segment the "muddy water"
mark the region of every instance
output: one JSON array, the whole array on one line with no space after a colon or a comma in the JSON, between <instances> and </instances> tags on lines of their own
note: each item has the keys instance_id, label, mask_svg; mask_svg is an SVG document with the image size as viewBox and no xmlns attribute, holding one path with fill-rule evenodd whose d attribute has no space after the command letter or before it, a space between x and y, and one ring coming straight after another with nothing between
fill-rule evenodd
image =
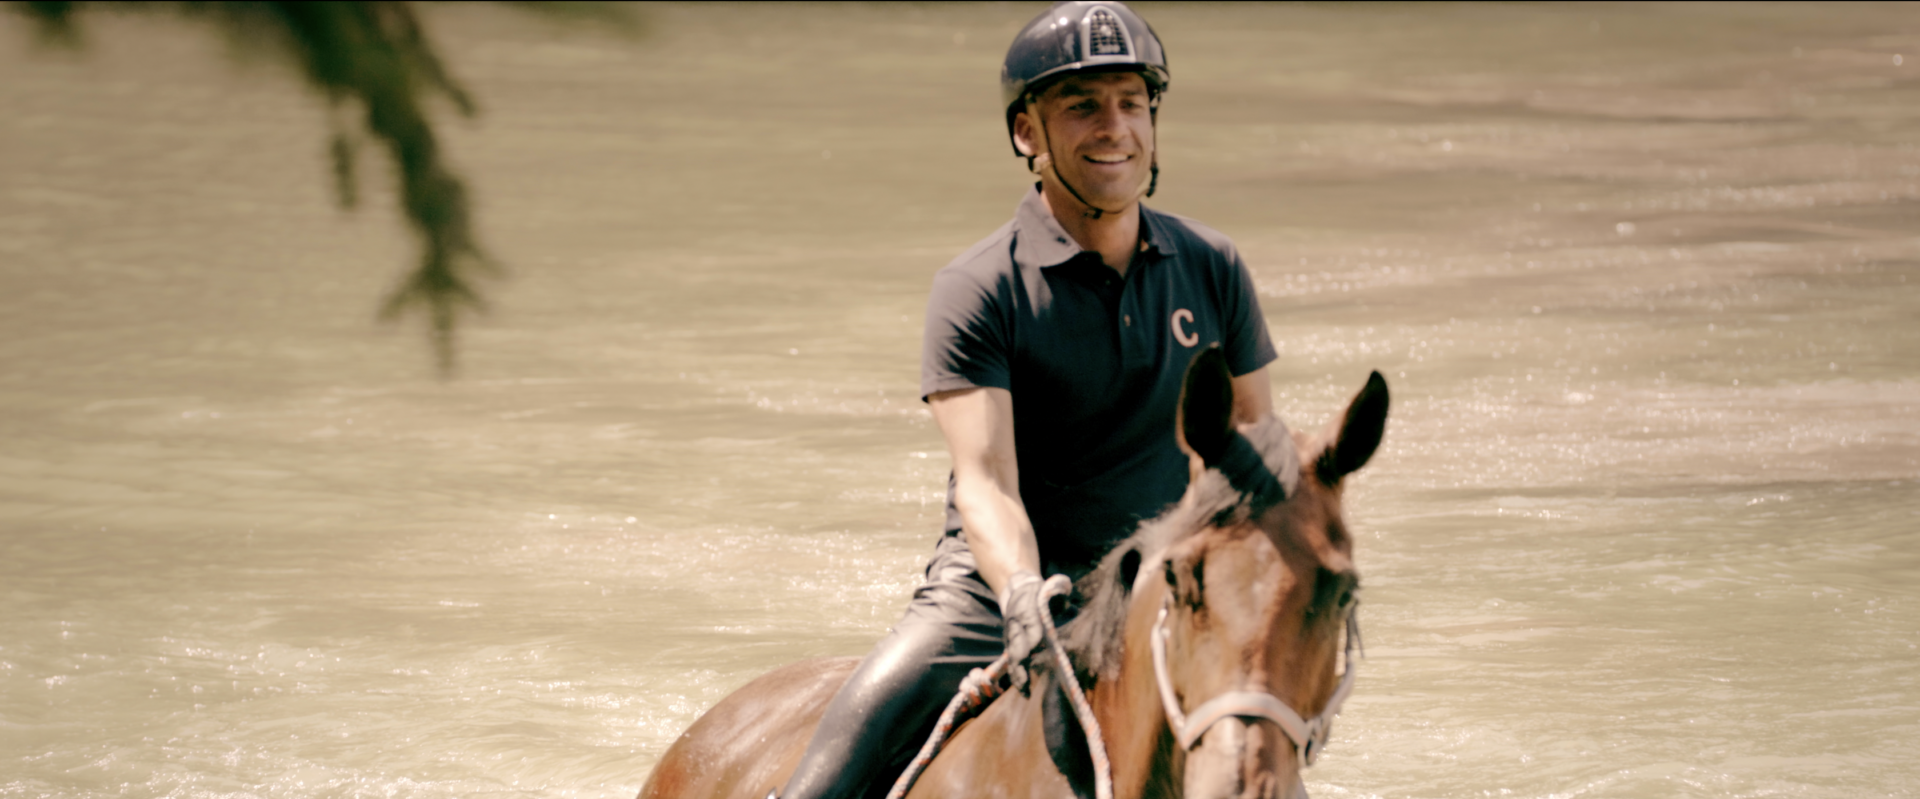
<instances>
[{"instance_id":1,"label":"muddy water","mask_svg":"<svg viewBox=\"0 0 1920 799\"><path fill-rule=\"evenodd\" d=\"M411 254L378 163L365 165L368 205L349 215L331 205L322 112L272 60L241 56L184 21L90 16L84 53L36 52L17 21L0 32L0 796L631 796L664 746L704 708L762 670L799 657L861 652L896 615L935 534L946 456L915 394L920 307L933 269L1007 218L1024 182L997 129L996 58L1030 7L654 7L638 43L472 7L434 10L434 33L485 109L477 122L446 120L452 155L475 184L484 238L512 274L489 287L494 310L467 330L459 379L437 383L418 331L377 327L371 311ZM1318 426L1376 368L1396 393L1386 447L1348 495L1359 540L1369 660L1311 786L1319 796L1904 796L1920 792L1920 209L1920 13L1910 6L1174 7L1148 10L1174 56L1175 89L1164 107L1162 208L1200 217L1237 238L1252 264L1281 359L1271 368L1278 409L1297 426Z\"/></svg>"}]
</instances>

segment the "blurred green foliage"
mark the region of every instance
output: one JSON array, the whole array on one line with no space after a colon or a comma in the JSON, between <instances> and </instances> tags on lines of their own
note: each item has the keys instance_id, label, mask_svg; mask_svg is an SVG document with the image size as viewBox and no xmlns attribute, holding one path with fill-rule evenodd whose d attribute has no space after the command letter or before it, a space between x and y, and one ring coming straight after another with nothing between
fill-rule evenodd
<instances>
[{"instance_id":1,"label":"blurred green foliage","mask_svg":"<svg viewBox=\"0 0 1920 799\"><path fill-rule=\"evenodd\" d=\"M392 0L265 1L244 2L50 2L37 0L8 3L34 20L47 41L77 48L84 42L75 18L89 8L110 7L117 11L173 14L214 24L239 46L283 54L291 59L308 83L325 95L334 110L331 152L339 200L345 208L356 205L355 163L361 144L369 137L387 148L400 177L401 208L421 243L420 261L381 306L379 317L390 320L418 307L426 312L434 354L443 377L451 374L455 364L455 333L461 314L485 308L475 279L500 270L478 244L472 227L467 186L443 159L425 103L430 97L441 96L463 115L474 116L477 107L468 93L446 70L411 3ZM599 3L511 3L503 4L547 17L589 21L631 31L637 23L622 9Z\"/></svg>"}]
</instances>

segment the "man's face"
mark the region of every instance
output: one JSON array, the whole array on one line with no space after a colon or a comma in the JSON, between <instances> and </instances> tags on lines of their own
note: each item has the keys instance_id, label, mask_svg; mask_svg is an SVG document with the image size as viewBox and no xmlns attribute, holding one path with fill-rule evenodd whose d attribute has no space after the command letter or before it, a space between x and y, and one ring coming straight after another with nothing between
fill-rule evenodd
<instances>
[{"instance_id":1,"label":"man's face","mask_svg":"<svg viewBox=\"0 0 1920 799\"><path fill-rule=\"evenodd\" d=\"M1015 118L1015 138L1030 155L1050 150L1055 169L1089 204L1111 210L1134 201L1148 176L1153 161L1154 131L1148 87L1140 74L1120 72L1066 77L1049 87ZM1044 141L1030 116L1038 110L1046 132Z\"/></svg>"}]
</instances>

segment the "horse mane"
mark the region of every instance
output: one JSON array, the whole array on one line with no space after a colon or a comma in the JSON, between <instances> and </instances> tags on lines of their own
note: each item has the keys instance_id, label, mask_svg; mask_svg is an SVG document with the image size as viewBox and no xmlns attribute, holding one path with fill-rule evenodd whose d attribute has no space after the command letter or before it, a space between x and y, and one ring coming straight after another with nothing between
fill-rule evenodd
<instances>
[{"instance_id":1,"label":"horse mane","mask_svg":"<svg viewBox=\"0 0 1920 799\"><path fill-rule=\"evenodd\" d=\"M1297 454L1290 430L1275 416L1270 416L1235 437L1245 441L1260 458L1256 465L1240 465L1239 471L1252 471L1260 474L1229 474L1220 468L1236 469L1230 462L1210 466L1189 486L1185 496L1154 519L1143 521L1135 533L1111 549L1092 572L1081 578L1075 586L1078 614L1061 629L1063 644L1083 686L1115 673L1120 665L1132 584L1125 571L1135 570L1173 544L1205 529L1233 525L1258 516L1278 501L1285 501L1284 493L1258 488L1263 479L1268 486L1279 484L1277 475L1289 472L1284 464L1293 463L1292 473L1298 474Z\"/></svg>"}]
</instances>

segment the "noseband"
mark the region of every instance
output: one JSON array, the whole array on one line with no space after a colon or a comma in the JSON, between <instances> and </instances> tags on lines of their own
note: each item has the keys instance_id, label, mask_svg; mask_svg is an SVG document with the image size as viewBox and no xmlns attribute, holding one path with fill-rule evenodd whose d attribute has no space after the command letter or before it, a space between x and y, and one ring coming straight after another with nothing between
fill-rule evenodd
<instances>
[{"instance_id":1,"label":"noseband","mask_svg":"<svg viewBox=\"0 0 1920 799\"><path fill-rule=\"evenodd\" d=\"M1357 672L1355 657L1360 639L1356 608L1349 608L1346 619L1345 669L1336 689L1321 712L1312 719L1306 719L1269 692L1239 691L1224 693L1205 702L1190 715L1183 713L1174 691L1167 663L1167 632L1164 626L1172 603L1169 596L1163 603L1151 634L1150 642L1158 688L1169 724L1184 751L1192 748L1212 725L1224 718L1263 719L1275 723L1295 745L1297 763L1302 768L1312 764L1326 745L1332 721L1350 692Z\"/></svg>"}]
</instances>

